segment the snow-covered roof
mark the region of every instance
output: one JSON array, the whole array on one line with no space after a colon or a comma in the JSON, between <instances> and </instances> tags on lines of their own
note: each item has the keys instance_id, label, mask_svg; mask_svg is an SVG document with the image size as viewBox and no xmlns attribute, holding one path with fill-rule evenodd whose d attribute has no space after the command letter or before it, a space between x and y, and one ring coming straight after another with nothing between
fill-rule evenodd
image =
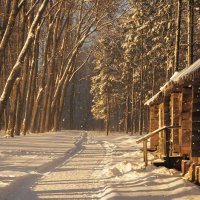
<instances>
[{"instance_id":1,"label":"snow-covered roof","mask_svg":"<svg viewBox=\"0 0 200 200\"><path fill-rule=\"evenodd\" d=\"M158 99L158 97L163 93L160 91L151 98L147 101L146 101L144 105L148 105L148 106L157 99Z\"/></svg>"},{"instance_id":2,"label":"snow-covered roof","mask_svg":"<svg viewBox=\"0 0 200 200\"><path fill-rule=\"evenodd\" d=\"M175 72L168 82L167 82L159 89L161 90L146 102L145 101L145 105L149 105L155 102L162 94L164 95L166 90L170 88L171 90L176 83L176 85L181 85L181 81L183 81L192 75L192 78L196 78L193 76L195 72L200 71L200 59L199 59L190 66L184 69L179 72ZM173 86L172 87L168 87L171 86Z\"/></svg>"},{"instance_id":3,"label":"snow-covered roof","mask_svg":"<svg viewBox=\"0 0 200 200\"><path fill-rule=\"evenodd\" d=\"M199 70L200 70L200 59L199 59L190 66L182 70L174 77L173 77L172 81L177 83L181 80L187 77L192 74L193 76L193 73Z\"/></svg>"}]
</instances>

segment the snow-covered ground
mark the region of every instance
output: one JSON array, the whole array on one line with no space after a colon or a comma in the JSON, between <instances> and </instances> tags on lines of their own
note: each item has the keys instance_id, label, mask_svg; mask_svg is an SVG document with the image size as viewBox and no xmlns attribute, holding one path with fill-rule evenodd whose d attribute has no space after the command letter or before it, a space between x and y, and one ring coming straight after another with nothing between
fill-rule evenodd
<instances>
[{"instance_id":1,"label":"snow-covered ground","mask_svg":"<svg viewBox=\"0 0 200 200\"><path fill-rule=\"evenodd\" d=\"M0 138L0 200L32 200L47 199L52 200L77 199L93 200L97 199L106 200L110 199L117 200L127 200L131 199L148 200L166 200L183 200L200 200L200 188L182 178L179 172L161 167L158 168L150 165L145 169L143 161L143 154L141 150L141 145L136 144L135 140L139 136L132 136L113 134L107 137L97 132L71 131L64 131L58 133L32 134L24 137L6 138ZM148 155L149 162L155 158L150 152Z\"/></svg>"}]
</instances>

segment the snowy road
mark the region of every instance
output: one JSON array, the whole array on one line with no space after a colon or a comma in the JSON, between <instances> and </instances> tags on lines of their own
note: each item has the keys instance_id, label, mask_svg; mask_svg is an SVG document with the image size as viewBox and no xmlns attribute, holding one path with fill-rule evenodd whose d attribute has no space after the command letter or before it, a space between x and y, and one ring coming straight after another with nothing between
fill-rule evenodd
<instances>
[{"instance_id":1,"label":"snowy road","mask_svg":"<svg viewBox=\"0 0 200 200\"><path fill-rule=\"evenodd\" d=\"M140 150L141 146L137 145L135 142L136 137L117 135L107 137L101 136L97 133L76 131L67 131L58 133L50 133L38 135L31 135L24 137L8 138L10 139L0 138L0 200L33 200L46 199L50 200L79 199L92 200L99 199L128 200L132 199L147 200L153 200L157 199L162 200L180 199L195 200L200 199L200 188L188 182L181 178L180 173L162 167L158 168L151 166L144 168L142 154ZM149 160L153 159L153 155L149 155Z\"/></svg>"}]
</instances>

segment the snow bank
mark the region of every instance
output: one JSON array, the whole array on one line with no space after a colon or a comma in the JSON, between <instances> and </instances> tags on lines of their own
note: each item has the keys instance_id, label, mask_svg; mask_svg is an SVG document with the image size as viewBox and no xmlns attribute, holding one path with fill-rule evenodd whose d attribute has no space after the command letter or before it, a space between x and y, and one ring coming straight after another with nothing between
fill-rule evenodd
<instances>
[{"instance_id":1,"label":"snow bank","mask_svg":"<svg viewBox=\"0 0 200 200\"><path fill-rule=\"evenodd\" d=\"M191 200L200 200L200 190L196 188L196 186L188 182L186 183L181 176L181 173L173 169L168 169L164 167L156 167L150 163L155 159L154 155L150 151L148 154L149 165L145 167L143 159L142 144L136 144L136 140L139 136L128 136L126 135L110 140L109 143L114 143L107 145L110 149L106 149L108 157L104 159L105 165L96 178L99 178L104 186L94 198L94 199L109 200L133 199L148 200L154 200L156 199L163 200L163 198L169 200L180 200L184 199ZM108 154L109 151L112 154ZM113 149L111 148L113 145Z\"/></svg>"},{"instance_id":2,"label":"snow bank","mask_svg":"<svg viewBox=\"0 0 200 200\"><path fill-rule=\"evenodd\" d=\"M132 171L132 164L130 162L124 161L119 163L118 163L115 165L108 168L106 168L102 171L102 175L104 176L111 177L116 176L120 176L131 171Z\"/></svg>"}]
</instances>

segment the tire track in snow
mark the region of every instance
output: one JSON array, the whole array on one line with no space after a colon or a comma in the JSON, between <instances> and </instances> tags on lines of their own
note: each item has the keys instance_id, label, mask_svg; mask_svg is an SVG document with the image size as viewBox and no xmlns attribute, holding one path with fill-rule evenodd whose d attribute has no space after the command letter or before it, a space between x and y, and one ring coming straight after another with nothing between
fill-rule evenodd
<instances>
[{"instance_id":1,"label":"tire track in snow","mask_svg":"<svg viewBox=\"0 0 200 200\"><path fill-rule=\"evenodd\" d=\"M100 142L93 137L88 135L86 142L84 144L85 148L81 152L77 154L71 159L56 170L46 176L42 177L33 187L33 191L38 195L39 199L74 199L78 200L79 199L92 200L98 198L93 198L94 194L98 193L99 189L102 188L98 178L93 175L95 171L101 171L103 167L101 164L102 160L104 160L105 156L105 151L103 147Z\"/></svg>"},{"instance_id":2,"label":"tire track in snow","mask_svg":"<svg viewBox=\"0 0 200 200\"><path fill-rule=\"evenodd\" d=\"M29 174L16 178L11 184L6 187L2 188L0 188L0 200L11 200L15 199L16 200L20 200L24 199L25 200L32 199L37 200L38 198L37 197L31 189L32 185L35 183L44 176L47 175L58 168L65 164L77 154L81 152L84 148L83 143L87 141L87 133L85 132L86 133L82 133L80 137L78 137L74 143L75 146L71 149L67 151L64 155L51 161L46 163L43 165L39 167L34 171Z\"/></svg>"},{"instance_id":3,"label":"tire track in snow","mask_svg":"<svg viewBox=\"0 0 200 200\"><path fill-rule=\"evenodd\" d=\"M112 143L105 141L101 141L100 143L102 147L104 150L105 157L104 158L99 164L99 165L101 168L100 172L99 170L95 172L94 172L93 176L97 178L101 182L101 186L96 193L96 194L93 195L93 199L102 199L105 194L110 190L110 186L109 186L108 182L106 182L104 178L106 178L107 177L102 178L102 171L108 168L113 162L113 155L115 151L116 145Z\"/></svg>"}]
</instances>

